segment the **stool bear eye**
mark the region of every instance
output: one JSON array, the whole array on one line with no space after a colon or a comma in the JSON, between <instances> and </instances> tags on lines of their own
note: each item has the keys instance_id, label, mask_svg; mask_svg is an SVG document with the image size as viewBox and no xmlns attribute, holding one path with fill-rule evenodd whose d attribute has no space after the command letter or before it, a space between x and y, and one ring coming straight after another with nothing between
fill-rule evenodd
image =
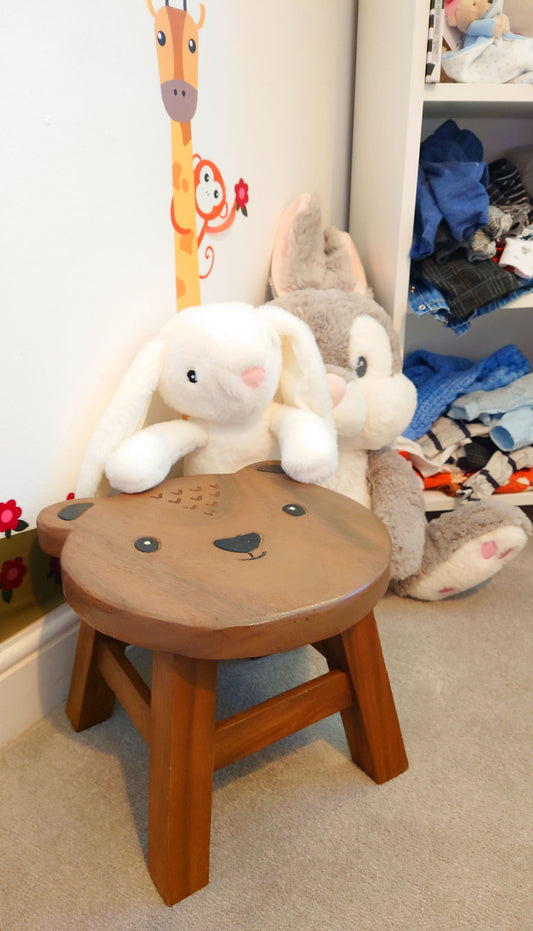
<instances>
[{"instance_id":1,"label":"stool bear eye","mask_svg":"<svg viewBox=\"0 0 533 931\"><path fill-rule=\"evenodd\" d=\"M137 539L134 543L134 547L139 551L143 553L151 553L159 550L160 546L160 542L155 538L147 536L144 536Z\"/></svg>"},{"instance_id":2,"label":"stool bear eye","mask_svg":"<svg viewBox=\"0 0 533 931\"><path fill-rule=\"evenodd\" d=\"M305 508L298 504L287 504L281 509L286 513L292 516L304 516L307 512Z\"/></svg>"}]
</instances>

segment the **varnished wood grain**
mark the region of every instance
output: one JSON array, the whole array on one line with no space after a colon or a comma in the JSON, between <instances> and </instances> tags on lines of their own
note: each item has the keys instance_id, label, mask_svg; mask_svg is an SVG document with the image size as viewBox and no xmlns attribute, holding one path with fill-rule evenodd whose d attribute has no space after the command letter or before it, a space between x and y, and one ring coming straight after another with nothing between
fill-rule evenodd
<instances>
[{"instance_id":1,"label":"varnished wood grain","mask_svg":"<svg viewBox=\"0 0 533 931\"><path fill-rule=\"evenodd\" d=\"M66 707L66 713L75 731L81 731L105 720L111 716L114 706L115 696L98 669L97 654L102 635L81 620L71 681L70 691ZM125 649L126 644L117 644L117 649Z\"/></svg>"},{"instance_id":2,"label":"varnished wood grain","mask_svg":"<svg viewBox=\"0 0 533 931\"><path fill-rule=\"evenodd\" d=\"M209 660L197 660L155 652L153 659L152 710L152 731L150 743L149 804L149 840L148 859L151 876L165 902L170 906L208 883L212 785L214 761L214 741L217 663Z\"/></svg>"},{"instance_id":3,"label":"varnished wood grain","mask_svg":"<svg viewBox=\"0 0 533 931\"><path fill-rule=\"evenodd\" d=\"M349 707L353 700L347 676L339 671L328 673L285 692L235 715L217 724L215 748L215 769L221 768L330 715Z\"/></svg>"},{"instance_id":4,"label":"varnished wood grain","mask_svg":"<svg viewBox=\"0 0 533 931\"><path fill-rule=\"evenodd\" d=\"M97 655L98 668L103 677L139 731L145 742L149 744L151 735L150 690L138 672L124 654L121 643L111 639L106 639L99 644Z\"/></svg>"},{"instance_id":5,"label":"varnished wood grain","mask_svg":"<svg viewBox=\"0 0 533 931\"><path fill-rule=\"evenodd\" d=\"M174 904L208 883L212 781L213 771L340 710L353 759L378 783L394 777L408 765L372 610L387 587L391 544L384 526L375 516L349 499L313 485L300 485L277 471L264 471L256 465L235 474L170 479L147 493L76 502L75 512L64 502L44 510L38 517L38 534L44 551L60 556L64 591L68 602L82 617L67 712L76 731L97 723L111 715L115 693L150 747L148 864L154 882L167 905ZM331 672L215 724L217 659L279 653L311 642L326 656ZM127 642L153 650L152 693L123 653Z\"/></svg>"},{"instance_id":6,"label":"varnished wood grain","mask_svg":"<svg viewBox=\"0 0 533 931\"><path fill-rule=\"evenodd\" d=\"M391 779L407 769L408 763L388 675L383 656L375 619L372 612L352 628L320 645L331 669L343 669L352 683L354 700L352 705L341 713L347 739L353 760L379 784Z\"/></svg>"},{"instance_id":7,"label":"varnished wood grain","mask_svg":"<svg viewBox=\"0 0 533 931\"><path fill-rule=\"evenodd\" d=\"M157 488L139 495L120 495L93 501L93 506L69 523L57 516L65 503L47 508L38 517L38 531L44 547L60 555L65 596L70 605L98 630L150 649L178 651L185 655L209 658L245 657L286 650L336 634L347 626L345 615L348 603L354 612L352 623L373 608L387 587L390 547L387 531L373 514L350 499L314 485L302 485L277 472L264 472L253 466L232 475L193 476L167 481ZM261 543L250 554L223 550L214 542L249 534L256 534ZM142 537L156 539L161 545L156 552L139 552L133 544ZM301 516L293 516L282 508L295 503L306 512Z\"/></svg>"}]
</instances>

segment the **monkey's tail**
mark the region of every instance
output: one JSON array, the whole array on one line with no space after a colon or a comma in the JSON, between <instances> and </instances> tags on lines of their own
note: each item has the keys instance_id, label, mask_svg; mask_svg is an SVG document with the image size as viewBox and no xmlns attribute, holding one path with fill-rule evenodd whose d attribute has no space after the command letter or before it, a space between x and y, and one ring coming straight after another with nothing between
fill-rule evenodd
<instances>
[{"instance_id":1,"label":"monkey's tail","mask_svg":"<svg viewBox=\"0 0 533 931\"><path fill-rule=\"evenodd\" d=\"M204 254L204 258L209 262L209 266L207 271L203 274L199 274L200 279L204 279L208 277L212 270L214 263L214 251L212 246L208 245L205 249Z\"/></svg>"}]
</instances>

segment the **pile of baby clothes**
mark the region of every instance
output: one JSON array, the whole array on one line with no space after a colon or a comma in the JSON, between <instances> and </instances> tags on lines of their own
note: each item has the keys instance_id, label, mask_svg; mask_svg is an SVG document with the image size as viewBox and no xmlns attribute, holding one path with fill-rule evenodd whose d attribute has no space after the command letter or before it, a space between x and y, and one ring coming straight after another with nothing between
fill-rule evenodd
<instances>
[{"instance_id":1,"label":"pile of baby clothes","mask_svg":"<svg viewBox=\"0 0 533 931\"><path fill-rule=\"evenodd\" d=\"M533 194L525 188L520 170L509 158L500 158L488 164L483 160L483 145L471 130L461 130L453 120L447 120L421 144L411 261L410 306L417 315L430 313L457 333L465 332L473 318L503 306L529 290L533 292ZM529 256L524 262L522 246L526 243Z\"/></svg>"},{"instance_id":2,"label":"pile of baby clothes","mask_svg":"<svg viewBox=\"0 0 533 931\"><path fill-rule=\"evenodd\" d=\"M507 345L479 362L418 350L409 354L404 362L404 372L417 387L418 401L413 420L403 436L398 439L396 447L411 463L420 476L425 488L439 489L452 496L474 501L486 498L493 494L528 490L533 484L533 375L529 361L515 345Z\"/></svg>"}]
</instances>

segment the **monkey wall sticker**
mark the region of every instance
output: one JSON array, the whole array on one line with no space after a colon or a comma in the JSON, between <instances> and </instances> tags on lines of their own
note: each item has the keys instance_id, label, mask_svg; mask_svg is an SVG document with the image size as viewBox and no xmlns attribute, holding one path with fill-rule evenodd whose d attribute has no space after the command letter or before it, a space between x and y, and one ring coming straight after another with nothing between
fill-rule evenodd
<instances>
[{"instance_id":1,"label":"monkey wall sticker","mask_svg":"<svg viewBox=\"0 0 533 931\"><path fill-rule=\"evenodd\" d=\"M153 17L162 100L171 122L172 172L173 190L170 211L171 220L174 231L177 309L201 303L200 290L200 278L206 278L213 268L214 254L212 246L205 247L203 257L207 264L201 275L199 268L198 247L205 235L227 229L233 223L238 209L247 217L248 187L241 178L235 186L235 198L231 208L227 201L225 185L220 171L214 163L193 154L191 122L196 111L198 98L198 34L205 21L205 5L199 4L199 17L196 23L187 7L187 0L178 0L181 6L171 6L169 0L156 12L151 0L146 0L147 7Z\"/></svg>"},{"instance_id":2,"label":"monkey wall sticker","mask_svg":"<svg viewBox=\"0 0 533 931\"><path fill-rule=\"evenodd\" d=\"M248 186L242 178L234 187L234 197L231 209L228 204L225 184L220 171L214 162L202 158L197 154L193 156L194 166L194 172L196 211L201 222L201 226L197 236L197 244L199 249L205 233L219 233L229 228L233 224L237 211L242 211L243 215L247 217ZM214 263L214 251L212 245L207 245L201 255L207 262L206 270L200 273L200 278L204 279L210 274Z\"/></svg>"}]
</instances>

